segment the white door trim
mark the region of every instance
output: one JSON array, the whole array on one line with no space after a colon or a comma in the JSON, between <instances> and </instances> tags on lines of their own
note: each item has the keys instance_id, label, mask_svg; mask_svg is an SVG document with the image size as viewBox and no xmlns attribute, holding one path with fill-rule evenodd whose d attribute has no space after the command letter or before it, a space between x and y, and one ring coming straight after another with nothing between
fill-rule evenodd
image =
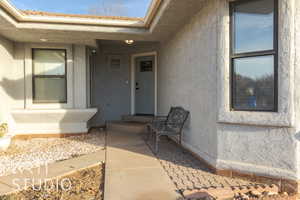
<instances>
[{"instance_id":1,"label":"white door trim","mask_svg":"<svg viewBox=\"0 0 300 200\"><path fill-rule=\"evenodd\" d=\"M157 52L155 51L151 52L150 52L135 54L131 55L131 113L132 115L136 114L135 111L135 92L136 84L135 86L136 79L135 75L136 75L135 71L136 69L135 64L135 60L137 57L148 56L154 56L155 61L154 70L154 115L157 115L157 64L158 66Z\"/></svg>"}]
</instances>

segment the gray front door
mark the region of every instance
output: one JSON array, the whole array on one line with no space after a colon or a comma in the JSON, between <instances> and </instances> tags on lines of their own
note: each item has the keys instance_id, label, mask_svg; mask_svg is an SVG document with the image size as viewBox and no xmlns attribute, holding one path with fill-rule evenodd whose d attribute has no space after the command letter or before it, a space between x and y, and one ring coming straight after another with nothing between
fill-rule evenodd
<instances>
[{"instance_id":1,"label":"gray front door","mask_svg":"<svg viewBox=\"0 0 300 200\"><path fill-rule=\"evenodd\" d=\"M154 113L154 91L155 93L154 86L155 86L154 82L155 66L155 61L154 56L145 56L143 57L137 57L135 61L136 64L135 69L136 78L135 97L135 113L138 115L153 115Z\"/></svg>"}]
</instances>

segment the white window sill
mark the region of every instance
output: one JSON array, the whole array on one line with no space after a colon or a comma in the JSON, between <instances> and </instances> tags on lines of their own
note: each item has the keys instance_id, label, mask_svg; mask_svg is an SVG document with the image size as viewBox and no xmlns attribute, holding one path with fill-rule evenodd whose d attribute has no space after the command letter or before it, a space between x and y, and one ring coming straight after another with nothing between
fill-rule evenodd
<instances>
[{"instance_id":1,"label":"white window sill","mask_svg":"<svg viewBox=\"0 0 300 200\"><path fill-rule=\"evenodd\" d=\"M261 126L276 127L293 127L293 121L289 114L284 113L270 112L240 111L235 111L223 112L221 111L218 116L218 122L221 123L230 124L251 125Z\"/></svg>"}]
</instances>

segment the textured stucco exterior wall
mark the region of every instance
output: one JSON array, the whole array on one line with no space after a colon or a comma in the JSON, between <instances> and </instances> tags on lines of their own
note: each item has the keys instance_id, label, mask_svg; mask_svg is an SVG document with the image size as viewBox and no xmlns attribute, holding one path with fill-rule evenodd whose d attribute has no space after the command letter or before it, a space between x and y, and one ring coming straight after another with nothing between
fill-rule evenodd
<instances>
[{"instance_id":1,"label":"textured stucco exterior wall","mask_svg":"<svg viewBox=\"0 0 300 200\"><path fill-rule=\"evenodd\" d=\"M92 69L93 75L92 80L92 107L98 108L99 112L93 118L90 122L90 126L98 126L103 124L107 120L120 120L122 115L126 115L130 114L131 108L131 84L130 86L131 76L130 70L131 62L131 55L139 53L142 53L154 51L157 49L157 43L134 44L129 46L124 43L119 43L110 42L103 44L99 43L99 47L95 56L95 62L94 69ZM109 65L109 58L121 58L121 65L119 69L112 69Z\"/></svg>"},{"instance_id":2,"label":"textured stucco exterior wall","mask_svg":"<svg viewBox=\"0 0 300 200\"><path fill-rule=\"evenodd\" d=\"M295 51L294 44L294 18L295 0L286 0L278 1L279 13L279 27L278 34L279 39L278 43L279 47L278 58L278 112L235 112L230 110L229 93L229 13L228 2L219 0L218 41L218 52L216 56L218 60L218 123L218 154L217 167L221 169L233 169L245 172L254 172L258 174L295 179L297 178L297 159L298 155L297 148L297 142L295 139L295 128L294 81L294 67L295 69L294 56Z\"/></svg>"},{"instance_id":3,"label":"textured stucco exterior wall","mask_svg":"<svg viewBox=\"0 0 300 200\"><path fill-rule=\"evenodd\" d=\"M246 126L232 125L227 125L218 125L218 154L217 167L221 169L233 169L245 172L255 172L253 173L278 177L282 177L292 179L296 179L297 167L297 151L296 153L297 144L294 137L294 129L285 128L267 127Z\"/></svg>"},{"instance_id":4,"label":"textured stucco exterior wall","mask_svg":"<svg viewBox=\"0 0 300 200\"><path fill-rule=\"evenodd\" d=\"M15 80L17 80L14 84L14 93L13 91L14 97L14 105L13 109L21 109L25 108L25 103L24 99L25 95L25 84L24 80L25 68L24 64L25 50L25 45L21 43L14 43L14 69L13 76Z\"/></svg>"},{"instance_id":5,"label":"textured stucco exterior wall","mask_svg":"<svg viewBox=\"0 0 300 200\"><path fill-rule=\"evenodd\" d=\"M297 157L297 162L298 170L297 176L299 180L300 178L300 89L299 91L300 83L300 1L296 0L298 1L295 1L295 50L295 99L295 117L296 133L295 138L297 142L297 149L296 151L298 156Z\"/></svg>"},{"instance_id":6,"label":"textured stucco exterior wall","mask_svg":"<svg viewBox=\"0 0 300 200\"><path fill-rule=\"evenodd\" d=\"M0 123L2 122L11 123L11 117L9 113L10 110L13 105L14 98L12 94L14 93L14 86L13 81L15 80L14 73L14 47L13 42L10 41L2 37L0 37L0 95L1 99L0 108Z\"/></svg>"},{"instance_id":7,"label":"textured stucco exterior wall","mask_svg":"<svg viewBox=\"0 0 300 200\"><path fill-rule=\"evenodd\" d=\"M231 169L293 179L300 179L300 91L298 87L300 83L300 59L298 55L300 51L300 0L279 0L279 113L251 112L232 112L229 108L229 75L228 71L229 51L228 40L229 32L229 15L228 0L204 0L197 14L188 21L166 41L160 45L158 62L158 114L167 114L171 106L182 106L191 111L191 115L184 130L184 145L189 148L214 166L220 169ZM93 81L92 106L99 108L99 113L91 120L91 125L100 125L106 120L118 120L122 114L130 114L130 55L157 50L157 45L127 46L113 43L100 44L96 57L95 69L92 69ZM25 97L23 76L24 70L25 49L23 44L14 44L6 39L0 38L0 95L1 99L0 110L0 120L10 120L9 112L12 107L23 109L27 107ZM68 83L75 87L72 91L72 105L67 109L86 108L86 62L84 46L76 45L70 45L72 49L72 57L68 62L76 68L71 67L72 81ZM110 56L120 56L122 61L120 69L110 69L107 61ZM57 129L61 128L59 123L56 123ZM73 127L73 123L67 123Z\"/></svg>"},{"instance_id":8,"label":"textured stucco exterior wall","mask_svg":"<svg viewBox=\"0 0 300 200\"><path fill-rule=\"evenodd\" d=\"M216 94L217 90L216 69L216 47L217 29L216 22L217 4L216 0L206 1L199 13L195 16L172 38L168 41L161 44L161 48L159 52L158 77L158 110L159 114L167 114L171 106L182 106L191 112L190 120L188 120L183 139L186 146L214 165L216 164L217 152L217 136L216 123L217 103Z\"/></svg>"},{"instance_id":9,"label":"textured stucco exterior wall","mask_svg":"<svg viewBox=\"0 0 300 200\"><path fill-rule=\"evenodd\" d=\"M9 130L10 132L14 129L15 123L11 114L11 110L18 109L24 109L25 105L24 97L25 97L24 67L24 55L25 51L24 49L24 45L19 43L14 43L1 37L0 38L0 56L1 54L0 61L0 97L1 101L0 106L0 122L7 122L9 125Z\"/></svg>"},{"instance_id":10,"label":"textured stucco exterior wall","mask_svg":"<svg viewBox=\"0 0 300 200\"><path fill-rule=\"evenodd\" d=\"M293 6L294 0L286 0L280 1L280 24L286 22L280 27L279 58L279 71L281 75L279 86L280 113L253 113L230 112L223 100L228 98L226 88L229 75L225 73L229 59L228 50L229 22L229 12L228 1L222 0L205 0L201 10L178 32L169 40L163 43L159 52L158 83L159 96L158 101L159 113L166 114L170 106L179 105L191 111L191 116L184 132L184 144L218 169L231 169L246 172L254 172L259 174L293 179L297 179L298 167L298 142L295 138L295 129L293 125L297 126L294 120L294 89L294 65L293 60L294 56L293 31Z\"/></svg>"}]
</instances>

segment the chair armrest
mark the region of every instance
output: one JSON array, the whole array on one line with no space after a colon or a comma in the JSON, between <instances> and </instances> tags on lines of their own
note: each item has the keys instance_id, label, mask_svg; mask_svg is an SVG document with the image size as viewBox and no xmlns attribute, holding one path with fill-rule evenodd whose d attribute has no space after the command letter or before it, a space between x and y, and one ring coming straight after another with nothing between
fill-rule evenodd
<instances>
[{"instance_id":1,"label":"chair armrest","mask_svg":"<svg viewBox=\"0 0 300 200\"><path fill-rule=\"evenodd\" d=\"M153 122L157 122L166 121L167 120L167 116L155 116L152 121Z\"/></svg>"},{"instance_id":2,"label":"chair armrest","mask_svg":"<svg viewBox=\"0 0 300 200\"><path fill-rule=\"evenodd\" d=\"M166 119L168 117L166 116L154 116L154 119L158 119L162 118Z\"/></svg>"},{"instance_id":3,"label":"chair armrest","mask_svg":"<svg viewBox=\"0 0 300 200\"><path fill-rule=\"evenodd\" d=\"M178 123L166 122L166 125L175 125L180 126L184 124Z\"/></svg>"},{"instance_id":4,"label":"chair armrest","mask_svg":"<svg viewBox=\"0 0 300 200\"><path fill-rule=\"evenodd\" d=\"M184 126L184 124L179 123L175 123L165 122L165 126L168 126L174 128L180 128Z\"/></svg>"},{"instance_id":5,"label":"chair armrest","mask_svg":"<svg viewBox=\"0 0 300 200\"><path fill-rule=\"evenodd\" d=\"M176 123L171 123L164 121L155 121L157 122L153 123L154 124L158 127L163 128L169 128L167 127L171 128L173 127L178 128L179 128L184 125Z\"/></svg>"}]
</instances>

